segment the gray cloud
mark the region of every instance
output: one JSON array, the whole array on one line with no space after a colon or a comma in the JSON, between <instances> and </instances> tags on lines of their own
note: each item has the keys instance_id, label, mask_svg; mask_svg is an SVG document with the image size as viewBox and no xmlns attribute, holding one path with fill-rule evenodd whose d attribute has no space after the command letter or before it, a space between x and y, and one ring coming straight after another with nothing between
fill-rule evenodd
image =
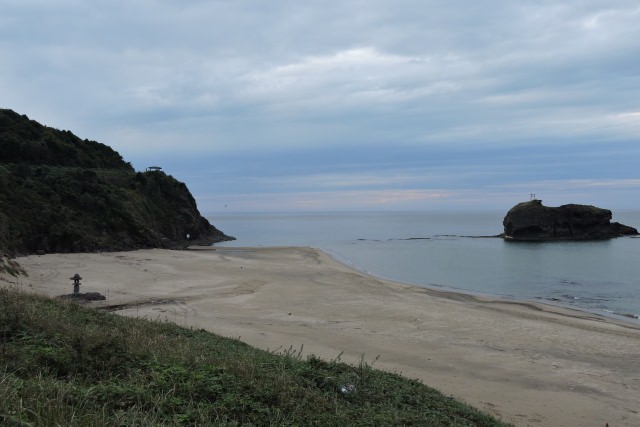
<instances>
[{"instance_id":1,"label":"gray cloud","mask_svg":"<svg viewBox=\"0 0 640 427\"><path fill-rule=\"evenodd\" d=\"M247 186L235 188L239 194L254 194L255 181L241 179L253 173L243 163L254 152L282 175L263 192L289 181L308 184L310 194L340 180L341 187L356 189L365 182L395 182L399 170L426 167L429 155L466 150L474 154L450 165L444 154L437 175L445 185L453 185L468 167L487 177L484 189L510 182L534 182L523 174L525 158L511 157L514 168L495 175L495 150L522 147L529 153L563 147L559 157L570 157L584 144L598 158L613 156L607 151L640 137L640 44L640 7L633 1L499 1L468 3L399 0L299 2L199 1L116 1L92 3L62 0L54 2L12 1L0 4L0 91L4 105L54 127L71 129L82 136L107 143L142 167L160 158L179 175L192 173L185 163L215 163L219 157L234 159L227 176ZM623 176L608 164L599 168L583 159L570 169L580 179L610 174L634 183L631 171ZM395 190L413 191L424 182L411 171ZM380 158L393 158L385 166L350 153L371 152ZM323 171L312 159L321 152L327 160ZM470 193L478 184L470 177L467 185ZM277 160L288 155L295 164ZM377 184L378 191L388 191L388 186ZM349 178L349 166L356 174Z\"/></svg>"}]
</instances>

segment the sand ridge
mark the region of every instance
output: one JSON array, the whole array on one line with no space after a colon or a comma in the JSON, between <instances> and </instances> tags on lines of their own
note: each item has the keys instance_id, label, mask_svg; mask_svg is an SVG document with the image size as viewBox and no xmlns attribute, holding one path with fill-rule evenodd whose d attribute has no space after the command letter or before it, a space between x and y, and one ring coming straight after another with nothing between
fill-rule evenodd
<instances>
[{"instance_id":1,"label":"sand ridge","mask_svg":"<svg viewBox=\"0 0 640 427\"><path fill-rule=\"evenodd\" d=\"M70 277L77 272L84 278L81 291L101 291L108 299L95 305L119 306L116 312L128 316L167 320L240 339L252 345L270 350L294 348L332 360L341 354L341 360L355 364L363 359L377 367L416 379L520 426L640 426L640 323L602 317L591 313L534 303L506 301L410 286L372 277L334 260L327 253L311 248L261 248L195 247L183 251L155 250L86 254L56 254L22 257L18 260L30 275L13 282L22 290L54 296L72 291Z\"/></svg>"}]
</instances>

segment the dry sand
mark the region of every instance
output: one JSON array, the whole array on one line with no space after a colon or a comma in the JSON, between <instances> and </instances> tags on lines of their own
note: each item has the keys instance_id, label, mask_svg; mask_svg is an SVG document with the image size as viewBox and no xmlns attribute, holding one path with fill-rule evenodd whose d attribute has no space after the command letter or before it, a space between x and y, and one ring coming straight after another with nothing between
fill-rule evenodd
<instances>
[{"instance_id":1,"label":"dry sand","mask_svg":"<svg viewBox=\"0 0 640 427\"><path fill-rule=\"evenodd\" d=\"M272 350L304 347L304 353L333 359L343 352L340 360L356 363L363 359L376 367L423 380L427 384L519 426L640 426L640 324L547 305L503 301L413 287L371 277L338 262L319 250L304 248L193 248L184 251L148 250L113 253L30 256L18 259L30 277L19 279L18 288L51 296L72 292L71 276L78 272L84 279L80 292L99 291L109 298L101 304L128 304L119 314L173 321L242 340L254 346Z\"/></svg>"}]
</instances>

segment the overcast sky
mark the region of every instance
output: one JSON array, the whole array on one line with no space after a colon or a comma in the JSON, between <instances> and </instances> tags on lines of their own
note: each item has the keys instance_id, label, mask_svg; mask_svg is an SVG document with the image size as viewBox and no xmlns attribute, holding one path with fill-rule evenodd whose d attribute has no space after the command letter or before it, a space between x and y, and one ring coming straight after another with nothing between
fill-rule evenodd
<instances>
[{"instance_id":1,"label":"overcast sky","mask_svg":"<svg viewBox=\"0 0 640 427\"><path fill-rule=\"evenodd\" d=\"M342 0L305 1L223 0L0 0L0 107L12 109L41 123L113 146L139 170L155 164L189 186L203 213L230 211L285 211L506 209L535 193L545 204L586 203L613 209L640 208L640 5L637 0L516 1Z\"/></svg>"}]
</instances>

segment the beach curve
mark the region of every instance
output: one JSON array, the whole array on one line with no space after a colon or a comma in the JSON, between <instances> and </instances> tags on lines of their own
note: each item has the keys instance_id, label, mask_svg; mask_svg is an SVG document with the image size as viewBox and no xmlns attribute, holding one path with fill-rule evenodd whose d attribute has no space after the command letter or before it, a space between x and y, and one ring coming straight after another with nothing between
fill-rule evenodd
<instances>
[{"instance_id":1,"label":"beach curve","mask_svg":"<svg viewBox=\"0 0 640 427\"><path fill-rule=\"evenodd\" d=\"M18 259L30 276L18 280L15 286L26 291L54 296L71 292L71 282L67 278L78 272L84 279L81 291L97 291L107 296L107 301L93 305L108 306L124 315L171 321L236 338L263 349L303 348L304 353L332 359L341 354L343 362L375 362L373 367L403 373L519 426L569 426L640 425L637 406L640 399L640 325L577 310L535 303L510 301L406 285L370 276L338 261L318 249L293 247L282 248L195 247L183 251L141 250L131 252L34 255Z\"/></svg>"}]
</instances>

